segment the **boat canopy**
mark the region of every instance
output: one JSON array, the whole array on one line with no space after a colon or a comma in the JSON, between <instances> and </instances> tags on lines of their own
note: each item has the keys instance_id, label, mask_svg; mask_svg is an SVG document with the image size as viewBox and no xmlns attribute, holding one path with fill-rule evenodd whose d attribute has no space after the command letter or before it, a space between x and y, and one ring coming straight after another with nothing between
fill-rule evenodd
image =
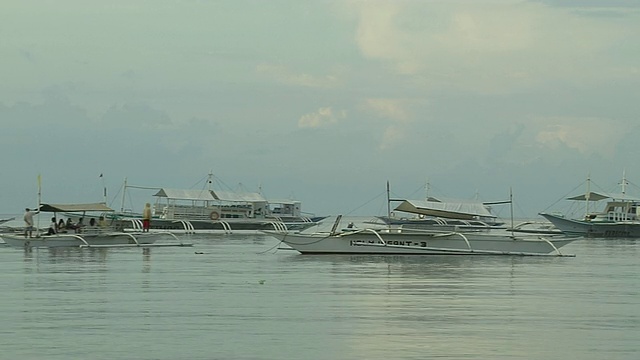
<instances>
[{"instance_id":1,"label":"boat canopy","mask_svg":"<svg viewBox=\"0 0 640 360\"><path fill-rule=\"evenodd\" d=\"M496 218L482 202L446 202L419 200L403 200L394 210L410 213L432 216L440 216L453 218L468 219L478 216L488 218Z\"/></svg>"},{"instance_id":2,"label":"boat canopy","mask_svg":"<svg viewBox=\"0 0 640 360\"><path fill-rule=\"evenodd\" d=\"M155 194L153 196L166 198L173 200L202 201L215 201L238 202L248 202L252 203L267 202L267 201L261 194L254 192L231 192L221 191L189 189L174 189L162 188Z\"/></svg>"},{"instance_id":3,"label":"boat canopy","mask_svg":"<svg viewBox=\"0 0 640 360\"><path fill-rule=\"evenodd\" d=\"M594 192L590 192L588 193L582 194L575 196L567 198L568 200L587 201L587 194L589 201L599 201L605 199L611 199L620 201L624 201L635 202L640 201L637 197L633 197L626 194L607 194L607 195Z\"/></svg>"},{"instance_id":4,"label":"boat canopy","mask_svg":"<svg viewBox=\"0 0 640 360\"><path fill-rule=\"evenodd\" d=\"M236 192L216 191L212 191L213 196L218 200L222 201L235 202L248 202L252 203L267 202L267 201L261 194L254 192Z\"/></svg>"},{"instance_id":5,"label":"boat canopy","mask_svg":"<svg viewBox=\"0 0 640 360\"><path fill-rule=\"evenodd\" d=\"M90 203L86 204L41 204L40 211L43 212L113 212L114 210L110 208L104 203Z\"/></svg>"},{"instance_id":6,"label":"boat canopy","mask_svg":"<svg viewBox=\"0 0 640 360\"><path fill-rule=\"evenodd\" d=\"M186 189L170 189L162 188L156 194L152 195L158 197L163 197L168 199L177 200L207 201L215 201L216 199L209 190Z\"/></svg>"}]
</instances>

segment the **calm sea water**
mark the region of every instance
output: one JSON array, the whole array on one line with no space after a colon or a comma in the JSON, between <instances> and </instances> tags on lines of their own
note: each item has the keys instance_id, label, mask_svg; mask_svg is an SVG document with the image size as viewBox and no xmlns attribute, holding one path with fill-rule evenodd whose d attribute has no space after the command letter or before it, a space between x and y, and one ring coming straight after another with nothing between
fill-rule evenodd
<instances>
[{"instance_id":1,"label":"calm sea water","mask_svg":"<svg viewBox=\"0 0 640 360\"><path fill-rule=\"evenodd\" d=\"M562 249L577 256L573 258L466 256L310 256L279 249L277 239L259 235L192 236L193 248L107 249L21 250L0 246L0 359L428 359L640 359L640 246L636 240L580 240Z\"/></svg>"}]
</instances>

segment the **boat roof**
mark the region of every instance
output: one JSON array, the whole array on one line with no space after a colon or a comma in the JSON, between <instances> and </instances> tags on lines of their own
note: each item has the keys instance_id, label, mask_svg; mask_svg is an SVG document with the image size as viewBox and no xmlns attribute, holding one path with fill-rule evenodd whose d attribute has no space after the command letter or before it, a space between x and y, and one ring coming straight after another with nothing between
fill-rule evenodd
<instances>
[{"instance_id":1,"label":"boat roof","mask_svg":"<svg viewBox=\"0 0 640 360\"><path fill-rule=\"evenodd\" d=\"M206 201L215 201L216 199L212 194L210 190L188 189L177 189L161 188L157 193L152 196L161 197L170 199L181 200Z\"/></svg>"},{"instance_id":2,"label":"boat roof","mask_svg":"<svg viewBox=\"0 0 640 360\"><path fill-rule=\"evenodd\" d=\"M289 199L271 199L267 201L271 204L293 205L297 205L301 204L301 201L297 200Z\"/></svg>"},{"instance_id":3,"label":"boat roof","mask_svg":"<svg viewBox=\"0 0 640 360\"><path fill-rule=\"evenodd\" d=\"M586 201L588 196L588 201L599 201L605 199L611 199L621 201L629 201L631 202L636 201L640 201L637 197L629 196L631 195L621 193L619 194L602 194L594 192L589 192L582 194L567 198L569 200Z\"/></svg>"},{"instance_id":4,"label":"boat roof","mask_svg":"<svg viewBox=\"0 0 640 360\"><path fill-rule=\"evenodd\" d=\"M394 210L418 214L431 215L435 212L442 213L449 213L453 215L466 215L487 217L491 218L495 218L498 216L493 215L483 203L479 202L445 202L422 200L403 200Z\"/></svg>"},{"instance_id":5,"label":"boat roof","mask_svg":"<svg viewBox=\"0 0 640 360\"><path fill-rule=\"evenodd\" d=\"M88 203L86 204L41 204L40 211L43 212L110 212L115 211L103 203Z\"/></svg>"},{"instance_id":6,"label":"boat roof","mask_svg":"<svg viewBox=\"0 0 640 360\"><path fill-rule=\"evenodd\" d=\"M155 194L153 196L176 200L205 201L217 201L240 202L268 202L261 194L253 192L233 192L208 190L192 189L176 189L162 188Z\"/></svg>"},{"instance_id":7,"label":"boat roof","mask_svg":"<svg viewBox=\"0 0 640 360\"><path fill-rule=\"evenodd\" d=\"M238 192L216 191L212 191L213 196L217 199L222 201L239 202L268 202L260 193L254 192Z\"/></svg>"}]
</instances>

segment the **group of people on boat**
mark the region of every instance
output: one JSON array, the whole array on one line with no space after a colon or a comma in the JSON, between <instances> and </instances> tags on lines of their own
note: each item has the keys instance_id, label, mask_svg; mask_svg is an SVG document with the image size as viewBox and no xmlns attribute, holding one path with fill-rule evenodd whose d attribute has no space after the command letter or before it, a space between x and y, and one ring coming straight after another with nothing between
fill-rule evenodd
<instances>
[{"instance_id":1,"label":"group of people on boat","mask_svg":"<svg viewBox=\"0 0 640 360\"><path fill-rule=\"evenodd\" d=\"M81 233L86 226L84 223L84 218L80 217L77 223L74 223L71 218L67 218L66 222L61 218L58 222L55 216L51 218L51 223L47 231L47 235L53 235L59 233L66 233L70 231L74 231L76 233ZM90 218L88 226L91 228L102 227L106 226L105 220L102 215L97 222L95 218Z\"/></svg>"}]
</instances>

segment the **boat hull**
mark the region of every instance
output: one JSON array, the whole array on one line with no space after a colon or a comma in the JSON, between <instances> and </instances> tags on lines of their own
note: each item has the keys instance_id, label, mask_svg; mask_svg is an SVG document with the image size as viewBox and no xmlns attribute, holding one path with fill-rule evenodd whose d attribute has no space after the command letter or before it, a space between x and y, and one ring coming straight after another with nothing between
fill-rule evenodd
<instances>
[{"instance_id":1,"label":"boat hull","mask_svg":"<svg viewBox=\"0 0 640 360\"><path fill-rule=\"evenodd\" d=\"M230 219L208 220L182 220L152 219L150 223L150 229L155 230L169 231L175 233L214 233L212 234L251 233L256 234L265 230L288 231L302 231L313 226L318 224L323 218L315 218L308 221L282 221L274 219ZM134 218L116 220L116 227L129 231L137 231L142 229L142 219Z\"/></svg>"},{"instance_id":2,"label":"boat hull","mask_svg":"<svg viewBox=\"0 0 640 360\"><path fill-rule=\"evenodd\" d=\"M420 255L477 255L481 254L504 255L543 255L552 254L561 255L558 249L578 239L564 236L560 237L544 237L540 236L518 237L485 233L428 233L408 232L401 230L391 232L375 231L363 231L347 232L336 235L322 234L300 234L267 232L271 235L279 239L284 243L303 254L397 254Z\"/></svg>"},{"instance_id":3,"label":"boat hull","mask_svg":"<svg viewBox=\"0 0 640 360\"><path fill-rule=\"evenodd\" d=\"M20 248L47 248L70 247L89 247L94 246L98 247L111 246L122 246L126 245L139 246L154 244L160 234L150 233L105 233L103 234L88 235L82 234L62 234L42 236L27 238L21 235L7 234L0 235L8 246Z\"/></svg>"},{"instance_id":4,"label":"boat hull","mask_svg":"<svg viewBox=\"0 0 640 360\"><path fill-rule=\"evenodd\" d=\"M640 238L640 221L635 221L606 222L604 221L587 221L572 219L568 219L550 214L542 213L539 214L545 218L564 233L571 235L576 235L595 238Z\"/></svg>"}]
</instances>

